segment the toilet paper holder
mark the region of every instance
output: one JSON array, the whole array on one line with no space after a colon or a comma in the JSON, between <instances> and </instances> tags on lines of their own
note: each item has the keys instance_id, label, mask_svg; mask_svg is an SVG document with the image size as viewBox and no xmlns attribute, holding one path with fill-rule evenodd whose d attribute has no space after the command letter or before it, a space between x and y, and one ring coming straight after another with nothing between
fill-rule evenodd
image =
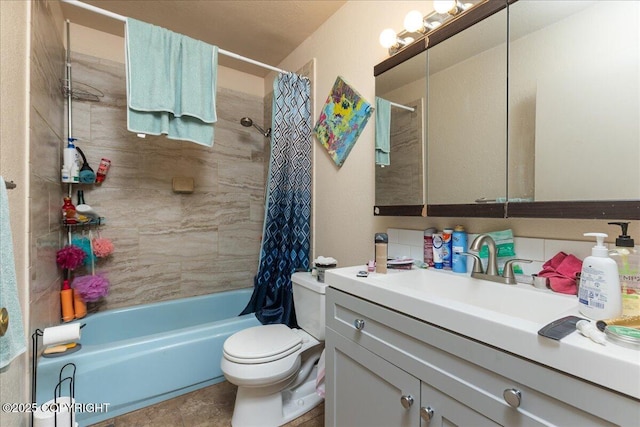
<instances>
[{"instance_id":1,"label":"toilet paper holder","mask_svg":"<svg viewBox=\"0 0 640 427\"><path fill-rule=\"evenodd\" d=\"M65 382L69 381L69 405L60 405L58 410L53 412L54 416L54 426L58 426L58 419L66 409L70 413L69 418L70 427L73 427L75 423L75 410L73 406L75 399L75 382L76 366L72 361L62 366L59 372L58 381L54 389L54 397L53 402L49 401L48 403L53 403L57 404L59 399L63 400L68 397L62 395L62 388ZM44 332L40 329L36 329L32 335L32 375L31 402L35 409L37 402L37 368L38 346L38 337L44 337ZM34 427L34 417L36 410L30 411L31 423L31 427ZM69 368L73 371L69 376L63 377ZM79 329L83 328L87 324L82 324Z\"/></svg>"}]
</instances>

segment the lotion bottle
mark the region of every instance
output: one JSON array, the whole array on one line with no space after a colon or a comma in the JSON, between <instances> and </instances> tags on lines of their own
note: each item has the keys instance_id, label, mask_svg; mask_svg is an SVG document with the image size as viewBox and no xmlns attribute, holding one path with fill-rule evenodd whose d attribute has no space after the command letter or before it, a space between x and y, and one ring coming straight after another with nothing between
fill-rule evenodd
<instances>
[{"instance_id":1,"label":"lotion bottle","mask_svg":"<svg viewBox=\"0 0 640 427\"><path fill-rule=\"evenodd\" d=\"M622 311L622 316L640 316L640 252L635 247L634 239L627 233L629 222L610 222L609 225L620 225L622 233L616 239L616 247L608 253L617 263L621 287Z\"/></svg>"},{"instance_id":2,"label":"lotion bottle","mask_svg":"<svg viewBox=\"0 0 640 427\"><path fill-rule=\"evenodd\" d=\"M604 245L604 239L608 235L603 233L585 233L584 236L596 237L597 244L592 249L592 255L585 258L583 262L580 280L579 295L579 312L592 320L601 320L620 316L622 312L622 306L621 289L616 261L608 256L609 251Z\"/></svg>"}]
</instances>

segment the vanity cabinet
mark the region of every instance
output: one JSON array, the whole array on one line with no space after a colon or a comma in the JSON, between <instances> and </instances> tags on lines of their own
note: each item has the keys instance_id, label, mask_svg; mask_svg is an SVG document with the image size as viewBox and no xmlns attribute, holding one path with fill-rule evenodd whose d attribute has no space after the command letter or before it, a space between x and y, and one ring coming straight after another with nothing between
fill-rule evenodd
<instances>
[{"instance_id":1,"label":"vanity cabinet","mask_svg":"<svg viewBox=\"0 0 640 427\"><path fill-rule=\"evenodd\" d=\"M495 426L539 426L544 425L573 426L636 426L640 415L638 402L631 398L446 330L333 288L328 288L326 344L327 378L325 425L338 427L415 426Z\"/></svg>"}]
</instances>

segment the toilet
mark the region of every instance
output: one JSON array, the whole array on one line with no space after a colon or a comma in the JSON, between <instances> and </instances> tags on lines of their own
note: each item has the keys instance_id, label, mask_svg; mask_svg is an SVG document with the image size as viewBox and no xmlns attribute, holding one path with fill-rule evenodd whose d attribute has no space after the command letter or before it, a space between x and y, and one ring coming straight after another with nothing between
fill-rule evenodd
<instances>
[{"instance_id":1,"label":"toilet","mask_svg":"<svg viewBox=\"0 0 640 427\"><path fill-rule=\"evenodd\" d=\"M318 281L310 273L303 272L292 274L293 295L297 321L301 329L293 329L281 324L260 325L237 332L228 338L224 343L221 364L222 371L229 382L238 386L232 421L232 427L271 426L280 426L304 414L322 402L323 398L316 393L317 362L324 348L325 330L325 284Z\"/></svg>"}]
</instances>

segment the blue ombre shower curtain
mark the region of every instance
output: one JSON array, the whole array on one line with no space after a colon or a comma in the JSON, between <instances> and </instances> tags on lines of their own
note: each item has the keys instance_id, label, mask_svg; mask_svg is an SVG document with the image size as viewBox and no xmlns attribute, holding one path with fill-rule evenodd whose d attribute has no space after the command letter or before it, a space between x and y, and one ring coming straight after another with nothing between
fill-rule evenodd
<instances>
[{"instance_id":1,"label":"blue ombre shower curtain","mask_svg":"<svg viewBox=\"0 0 640 427\"><path fill-rule=\"evenodd\" d=\"M298 327L293 302L291 275L298 269L309 269L311 197L311 142L310 83L308 79L292 73L279 75L274 82L272 130L268 187L263 234L258 272L254 280L254 290L250 302L241 314L254 313L262 324L282 323L290 327Z\"/></svg>"}]
</instances>

